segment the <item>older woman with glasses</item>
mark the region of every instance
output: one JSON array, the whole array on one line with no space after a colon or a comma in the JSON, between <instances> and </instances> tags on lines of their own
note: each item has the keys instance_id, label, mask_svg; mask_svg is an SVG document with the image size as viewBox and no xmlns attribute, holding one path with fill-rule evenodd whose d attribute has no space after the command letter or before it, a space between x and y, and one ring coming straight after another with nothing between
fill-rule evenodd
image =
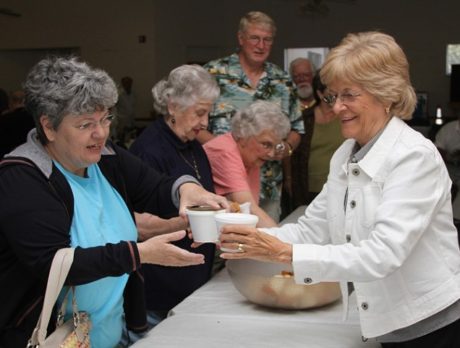
<instances>
[{"instance_id":1,"label":"older woman with glasses","mask_svg":"<svg viewBox=\"0 0 460 348\"><path fill-rule=\"evenodd\" d=\"M158 171L174 177L179 177L186 174L194 177L208 191L214 192L214 188L209 161L202 146L196 139L197 135L207 127L209 113L215 100L219 95L219 88L216 81L205 69L197 65L182 65L172 70L167 77L158 82L152 89L155 110L162 116L143 131L130 148L131 152L138 156L146 163ZM189 251L194 250L205 256L205 263L192 267L178 267L174 268L151 264L144 268L149 324L154 325L167 316L168 311L210 279L215 253L215 244L208 243L192 250L192 240L186 236L182 240L175 242L175 245ZM137 221L141 223L145 230L156 231L162 224L169 232L187 228L187 224L179 215L178 209L174 208L160 217L146 214L137 215Z\"/></svg>"},{"instance_id":2,"label":"older woman with glasses","mask_svg":"<svg viewBox=\"0 0 460 348\"><path fill-rule=\"evenodd\" d=\"M180 211L184 216L186 204L207 204L228 207L225 198L206 192L192 176L170 178L157 172L126 151L108 142L109 130L113 117L109 112L117 100L117 89L113 80L102 70L94 69L76 59L46 58L33 67L25 82L26 106L34 118L37 127L29 133L27 142L16 149L1 162L0 175L0 295L5 300L0 313L0 347L25 347L39 316L41 309L51 262L57 250L69 246L75 249L75 257L65 284L76 286L76 297L79 309L89 313L92 321L90 339L93 347L107 348L116 346L121 339L124 313L128 328L141 331L146 328L143 286L143 278L139 271L142 263L172 266L200 265L204 263L204 256L175 247L169 243L184 238L185 231L158 236L139 242L133 217L134 211L147 211L159 214L180 206ZM72 311L70 302L65 315L70 316Z\"/></svg>"},{"instance_id":3,"label":"older woman with glasses","mask_svg":"<svg viewBox=\"0 0 460 348\"><path fill-rule=\"evenodd\" d=\"M279 221L281 210L281 196L283 180L287 181L289 177L283 177L283 170L282 161L288 158L297 147L304 131L299 102L294 94L291 80L288 74L276 65L268 61L276 31L276 25L271 17L261 11L250 11L241 17L237 35L239 47L238 52L209 62L204 66L216 79L220 88L221 92L211 112L208 130L199 133L198 140L203 144L216 136L231 131L231 120L235 113L257 100L264 100L278 104L290 122L291 128L284 142L284 150L277 153L275 157L265 163L261 171L260 204L264 209L275 221Z\"/></svg>"},{"instance_id":4,"label":"older woman with glasses","mask_svg":"<svg viewBox=\"0 0 460 348\"><path fill-rule=\"evenodd\" d=\"M276 226L275 221L263 210L259 207L260 173L260 168L267 160L271 160L278 154L285 150L283 141L290 131L290 123L277 104L265 101L256 101L240 111L238 111L232 119L232 128L231 132L217 137L208 142L204 146L211 165L215 189L218 194L226 196L230 200L240 203L251 202L251 212L259 217L258 227Z\"/></svg>"},{"instance_id":5,"label":"older woman with glasses","mask_svg":"<svg viewBox=\"0 0 460 348\"><path fill-rule=\"evenodd\" d=\"M247 258L292 264L296 282L307 284L323 281L340 281L345 310L347 306L349 293L347 283L352 283L355 289L363 336L381 342L383 347L460 347L460 256L456 230L453 223L449 176L442 159L433 143L408 126L403 120L411 117L417 101L410 82L408 61L403 51L391 36L376 31L347 35L337 47L331 50L321 70L321 79L327 87L324 98L340 118L342 133L347 139L332 157L327 183L296 223L262 231L254 228L226 226L221 236L222 247L233 248L241 244L245 252L236 254L225 253L221 256L226 259Z\"/></svg>"}]
</instances>

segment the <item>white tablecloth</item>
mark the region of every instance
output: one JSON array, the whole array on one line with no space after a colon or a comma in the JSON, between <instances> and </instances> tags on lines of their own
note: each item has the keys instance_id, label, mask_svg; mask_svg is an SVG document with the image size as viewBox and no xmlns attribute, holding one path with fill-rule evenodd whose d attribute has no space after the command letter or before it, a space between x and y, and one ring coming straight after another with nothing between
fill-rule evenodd
<instances>
[{"instance_id":1,"label":"white tablecloth","mask_svg":"<svg viewBox=\"0 0 460 348\"><path fill-rule=\"evenodd\" d=\"M350 299L350 312L347 320L342 322L342 310L341 301L320 308L296 311L270 309L255 305L246 300L233 286L225 268L208 282L181 303L171 310L170 315L133 346L137 348L158 347L216 347L221 348L232 347L263 347L356 348L365 347L369 348L380 347L374 340L362 342L355 299L353 294Z\"/></svg>"},{"instance_id":2,"label":"white tablecloth","mask_svg":"<svg viewBox=\"0 0 460 348\"><path fill-rule=\"evenodd\" d=\"M213 279L171 310L170 315L189 314L197 313L215 316L223 316L242 317L252 319L257 319L271 320L275 318L286 321L296 321L316 323L336 323L346 325L359 325L358 311L356 308L356 303L355 296L351 296L350 310L348 318L345 322L342 319L342 306L340 300L332 304L323 307L304 310L284 310L267 308L251 303L236 290L231 281L226 269L222 269Z\"/></svg>"},{"instance_id":3,"label":"white tablecloth","mask_svg":"<svg viewBox=\"0 0 460 348\"><path fill-rule=\"evenodd\" d=\"M217 274L207 283L171 310L169 317L163 321L153 329L142 339L131 347L137 348L158 347L224 348L237 347L297 347L320 348L368 348L381 347L374 340L362 341L359 325L358 311L356 307L356 300L354 294L350 298L350 309L347 321L342 321L342 308L340 300L332 304L322 307L313 309L294 311L265 308L251 303L244 298L234 287L225 268ZM304 212L305 207L300 207L282 222L296 222L297 217Z\"/></svg>"}]
</instances>

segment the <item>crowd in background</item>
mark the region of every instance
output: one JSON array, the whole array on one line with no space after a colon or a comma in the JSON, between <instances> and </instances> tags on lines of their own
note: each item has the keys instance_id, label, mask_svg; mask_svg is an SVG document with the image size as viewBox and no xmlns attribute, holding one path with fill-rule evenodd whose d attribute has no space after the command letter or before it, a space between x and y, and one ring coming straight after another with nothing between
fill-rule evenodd
<instances>
[{"instance_id":1,"label":"crowd in background","mask_svg":"<svg viewBox=\"0 0 460 348\"><path fill-rule=\"evenodd\" d=\"M304 249L313 254L297 262L314 263L315 253L328 257L341 247L339 256L356 262L348 268L332 258L323 278L377 283L391 290L391 284L408 285L402 280L395 281L390 274L401 263L412 262L405 250L396 249L393 262L382 268L372 266L374 261L389 251L376 252L371 244L381 239L390 245L399 245L397 241L385 239L394 217L379 215L382 232L372 239L355 231L368 228L358 221L359 228L345 227L352 232L339 238L332 232L331 221L339 220L355 208L356 185L347 186L340 165L345 163L352 175L351 182L362 174L356 164L370 153L374 156L385 156L375 150L379 141L395 148L394 159L403 162L402 155L413 166L420 165L439 174L443 186L438 191L439 211L426 202L434 215L425 224L413 225L414 234L424 242L435 243L434 233L443 226L448 232L460 220L459 210L449 211L449 204L456 206L460 167L460 119L441 127L434 141L448 169L445 173L432 146L407 129L401 118L408 119L415 106L404 54L390 37L374 33L347 37L331 57L327 59L326 69L315 67L306 56L290 61L289 72L268 61L277 31L272 18L254 10L242 17L237 33L238 50L229 56L213 60L203 66L181 65L152 87L153 103L158 119L143 130L136 127L136 100L131 76L122 77L119 89L108 74L71 58L48 58L38 64L27 78L24 90L7 93L0 88L0 157L26 162L25 166L7 164L2 171L0 190L8 207L0 216L0 248L17 271L39 274L25 285L31 292L15 296L21 311L28 311L22 299L36 300L42 291L52 255L58 247L71 246L78 249L77 260L69 276L69 284L80 285L79 302L91 309L96 324L92 339L100 347L130 344L141 336L139 332L152 327L165 318L169 310L210 279L223 264L215 244L204 244L197 247L186 233L187 223L182 217L185 205L206 204L228 208L228 201L250 204L250 212L259 217L258 229L237 231L248 251L238 256L224 254L224 258L250 257L261 260L278 247L277 257L289 255L280 262L295 262L296 250L272 236L279 236L302 243L333 245L328 256L320 249ZM364 311L364 329L388 347L395 340L408 341L458 321L460 305L452 299L449 303L431 305L434 312L378 327L384 320L367 317ZM378 81L360 78L359 71L371 74L367 66L340 68L340 55L349 54L348 48L367 50L358 41L377 43L388 55L404 81L398 81L391 71L382 72L381 78L394 83L397 96L382 88L377 92ZM39 312L35 306L29 320L12 327L6 313L0 320L0 345L23 343ZM277 224L292 211L303 205L310 206L297 226L276 230ZM350 105L360 107L359 100L366 104L358 111L365 115L360 131L349 130L346 125L354 118L344 112ZM19 191L34 193L32 203L11 203L21 179L26 183ZM419 153L408 151L403 139L393 143L391 137L399 131L424 150ZM389 172L380 174L389 187L413 199L418 193L403 191ZM382 198L373 186L368 195L374 207L386 199L396 206L393 192ZM123 298L130 303L133 296L145 296L144 310L123 308ZM145 282L140 292L133 290L132 283L142 263ZM16 229L35 228L38 235L27 233L25 242L14 236ZM411 168L392 162L394 172L410 176ZM57 75L64 70L75 78L76 89ZM30 217L28 224L13 217L12 206ZM20 280L3 270L0 278L19 286ZM401 243L415 249L421 245L407 237ZM344 252L342 242L364 247L363 253L350 247ZM31 251L28 242L37 243L39 235L47 241ZM115 302L106 304L112 295L102 290L106 287L117 294ZM411 217L416 216L420 206L411 203ZM34 204L46 203L37 213L31 213ZM267 238L268 249L253 241ZM95 304L89 300L94 291L100 293ZM433 317L438 312L448 315L449 319ZM46 212L46 208L54 209L58 219ZM365 57L380 69L379 60ZM417 177L420 186L431 183ZM116 221L109 221L113 212L118 213ZM147 252L158 253L156 258L147 257ZM310 232L316 228L322 231L315 236ZM54 188L52 193L46 183L47 179ZM367 176L375 170L369 164ZM110 338L109 330L114 330L118 333ZM94 231L91 225L100 226L100 231ZM86 83L77 78L86 75ZM92 212L86 205L96 206ZM443 243L452 243L450 236ZM19 311L11 306L10 313ZM442 213L445 219L435 218Z\"/></svg>"}]
</instances>

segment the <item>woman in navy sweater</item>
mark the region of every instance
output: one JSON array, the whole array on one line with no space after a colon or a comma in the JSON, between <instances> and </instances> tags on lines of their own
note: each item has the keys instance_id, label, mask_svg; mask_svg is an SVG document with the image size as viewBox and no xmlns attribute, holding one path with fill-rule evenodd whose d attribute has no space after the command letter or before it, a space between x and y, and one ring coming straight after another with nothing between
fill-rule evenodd
<instances>
[{"instance_id":1,"label":"woman in navy sweater","mask_svg":"<svg viewBox=\"0 0 460 348\"><path fill-rule=\"evenodd\" d=\"M199 132L207 128L208 122L208 115L216 98L219 94L219 89L216 82L209 73L199 66L195 65L183 65L171 71L167 79L162 80L155 85L152 91L156 111L163 116L148 127L136 140L129 150L158 171L173 177L179 177L186 174L195 177L205 189L214 192L212 176L209 162L201 145L196 139ZM145 272L147 304L152 324L164 318L169 310L202 285L210 278L212 269L215 251L215 244L204 244L197 248L191 248L192 240L186 237L174 244L184 249L205 255L205 264L195 266L174 268L152 265L144 268ZM161 225L165 226L163 231L176 231L187 227L178 216L178 210L174 209L161 216L154 216L146 214L137 215L138 227L141 231L146 230L145 225L155 225L156 229Z\"/></svg>"}]
</instances>

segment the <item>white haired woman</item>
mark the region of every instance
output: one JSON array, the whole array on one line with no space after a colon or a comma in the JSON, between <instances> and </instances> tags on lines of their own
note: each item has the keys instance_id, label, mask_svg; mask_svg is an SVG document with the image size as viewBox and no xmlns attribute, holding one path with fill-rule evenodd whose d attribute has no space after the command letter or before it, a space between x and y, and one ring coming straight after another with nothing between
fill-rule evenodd
<instances>
[{"instance_id":1,"label":"white haired woman","mask_svg":"<svg viewBox=\"0 0 460 348\"><path fill-rule=\"evenodd\" d=\"M219 88L214 78L204 69L197 65L182 65L172 70L166 78L158 82L152 89L155 110L162 116L143 131L131 146L130 151L156 170L174 177L179 177L186 174L194 177L207 191L215 192L209 162L201 145L196 139L197 135L207 127L209 111L219 94ZM146 281L147 307L149 311L149 322L152 326L165 317L168 311L210 279L215 252L215 244L204 244L196 249L191 249L192 239L185 237L174 244L188 251L195 250L205 256L205 262L199 266L174 268L154 265L150 265L143 268ZM147 214L137 215L136 219L148 234L175 231L188 228L186 222L178 216L178 209L174 208L159 216L155 216Z\"/></svg>"},{"instance_id":2,"label":"white haired woman","mask_svg":"<svg viewBox=\"0 0 460 348\"><path fill-rule=\"evenodd\" d=\"M175 205L180 207L181 214L185 216L185 206L192 204L209 204L216 207L229 205L224 198L205 191L193 177L171 178L152 169L128 152L108 142L109 130L113 117L110 112L117 99L117 90L114 82L107 73L71 58L46 58L33 67L25 82L26 106L34 118L37 128L29 133L27 142L8 154L0 167L0 274L0 296L6 300L0 312L0 347L25 347L39 316L51 262L58 248L75 247L74 260L65 285L75 285L79 309L89 312L93 326L89 337L93 347L107 348L116 346L121 339L124 313L128 327L134 330L146 329L142 276L138 272L142 263L159 264L173 266L198 265L204 263L204 256L175 247L170 242L184 238L185 231L154 237L139 243L132 212L149 210L160 214ZM70 302L65 316L71 316L72 310Z\"/></svg>"},{"instance_id":3,"label":"white haired woman","mask_svg":"<svg viewBox=\"0 0 460 348\"><path fill-rule=\"evenodd\" d=\"M217 193L232 201L240 203L251 202L251 212L259 217L258 227L276 226L276 222L259 206L260 176L260 168L266 161L271 160L279 153L285 150L283 142L290 130L290 123L277 104L260 100L239 111L234 115L231 122L232 128L231 132L217 137L206 143L204 147L211 164L214 183Z\"/></svg>"},{"instance_id":4,"label":"white haired woman","mask_svg":"<svg viewBox=\"0 0 460 348\"><path fill-rule=\"evenodd\" d=\"M460 346L460 257L456 229L453 223L449 175L441 157L433 143L408 126L403 120L411 117L416 103L415 94L410 82L408 61L403 51L391 36L376 31L347 35L340 44L330 52L321 70L321 79L327 88L324 98L341 120L342 135L347 139L332 157L328 179L323 189L308 207L297 223L263 231L252 228L224 227L221 239L222 247L234 248L239 244L243 245L244 253L221 255L226 259L245 258L292 263L296 282L308 284L323 281L340 281L345 309L348 301L347 281L354 284L363 336L376 339L385 347L425 347L444 348Z\"/></svg>"}]
</instances>

